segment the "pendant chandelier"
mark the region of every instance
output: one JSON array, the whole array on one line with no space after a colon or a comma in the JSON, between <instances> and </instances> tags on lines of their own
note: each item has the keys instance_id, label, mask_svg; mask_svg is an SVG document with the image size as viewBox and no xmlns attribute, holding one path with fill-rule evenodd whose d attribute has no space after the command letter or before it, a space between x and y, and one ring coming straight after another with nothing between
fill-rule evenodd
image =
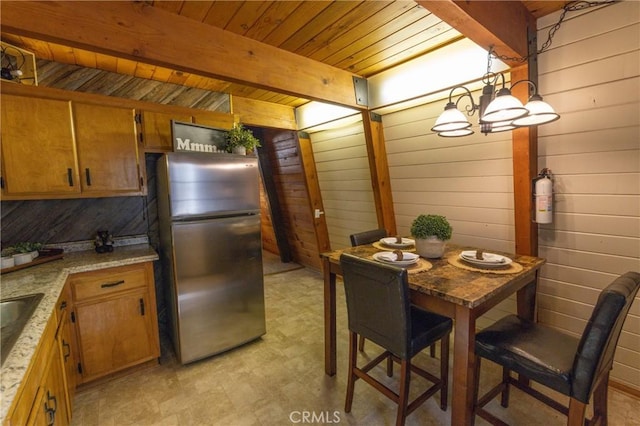
<instances>
[{"instance_id":1,"label":"pendant chandelier","mask_svg":"<svg viewBox=\"0 0 640 426\"><path fill-rule=\"evenodd\" d=\"M537 85L531 80L520 80L516 82L509 88L505 87L505 78L503 73L494 73L490 71L493 48L489 49L487 71L481 79L484 85L479 101L475 102L469 90L463 86L457 86L451 89L448 102L445 107L444 112L439 116L431 130L443 137L459 137L474 134L467 116L472 116L477 110L479 114L479 121L481 132L485 134L512 130L519 127L526 127L548 123L561 118L548 103L544 102L542 96L538 95ZM511 94L511 89L522 83L526 83L532 88L532 94L525 106L518 99ZM458 109L458 103L465 97L469 98L471 104L465 107L466 115ZM458 89L464 90L454 102L454 93ZM496 82L501 79L501 88L495 93Z\"/></svg>"}]
</instances>

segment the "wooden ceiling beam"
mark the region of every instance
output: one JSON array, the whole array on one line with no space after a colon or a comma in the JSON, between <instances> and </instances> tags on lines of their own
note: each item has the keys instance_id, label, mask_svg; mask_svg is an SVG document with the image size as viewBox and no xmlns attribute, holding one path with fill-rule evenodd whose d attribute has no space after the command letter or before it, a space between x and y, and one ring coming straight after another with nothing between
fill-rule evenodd
<instances>
[{"instance_id":1,"label":"wooden ceiling beam","mask_svg":"<svg viewBox=\"0 0 640 426\"><path fill-rule=\"evenodd\" d=\"M527 29L535 33L536 25L536 19L520 1L470 1L448 0L417 0L416 2L434 14L483 48L488 50L490 46L494 48L496 55L514 58L525 58L528 54ZM522 62L513 59L502 61L511 67L522 65Z\"/></svg>"},{"instance_id":2,"label":"wooden ceiling beam","mask_svg":"<svg viewBox=\"0 0 640 426\"><path fill-rule=\"evenodd\" d=\"M357 75L251 39L153 7L144 2L83 2L67 1L25 2L0 2L3 32L88 50L95 52L251 86L304 98L336 104L363 110L363 106L356 103L353 77Z\"/></svg>"}]
</instances>

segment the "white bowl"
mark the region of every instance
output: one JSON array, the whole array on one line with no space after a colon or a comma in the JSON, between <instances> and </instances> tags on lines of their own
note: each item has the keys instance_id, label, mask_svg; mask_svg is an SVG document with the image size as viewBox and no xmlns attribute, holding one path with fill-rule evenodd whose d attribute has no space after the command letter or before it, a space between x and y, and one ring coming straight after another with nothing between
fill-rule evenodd
<instances>
[{"instance_id":1,"label":"white bowl","mask_svg":"<svg viewBox=\"0 0 640 426\"><path fill-rule=\"evenodd\" d=\"M32 261L33 260L32 255L31 253L21 253L13 255L13 260L14 258L15 265L19 265L28 263Z\"/></svg>"},{"instance_id":2,"label":"white bowl","mask_svg":"<svg viewBox=\"0 0 640 426\"><path fill-rule=\"evenodd\" d=\"M1 269L3 269L15 266L15 262L13 258L14 257L8 256L1 258Z\"/></svg>"}]
</instances>

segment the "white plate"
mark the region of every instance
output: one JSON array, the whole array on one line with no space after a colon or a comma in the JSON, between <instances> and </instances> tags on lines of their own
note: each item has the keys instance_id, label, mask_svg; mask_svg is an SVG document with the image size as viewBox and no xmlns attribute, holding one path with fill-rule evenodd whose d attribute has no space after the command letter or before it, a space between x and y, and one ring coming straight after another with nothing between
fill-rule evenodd
<instances>
[{"instance_id":1,"label":"white plate","mask_svg":"<svg viewBox=\"0 0 640 426\"><path fill-rule=\"evenodd\" d=\"M403 252L403 260L400 261L396 260L397 256L394 252L378 252L373 255L374 259L381 262L395 265L404 266L415 264L419 259L419 255L413 253L407 252Z\"/></svg>"},{"instance_id":2,"label":"white plate","mask_svg":"<svg viewBox=\"0 0 640 426\"><path fill-rule=\"evenodd\" d=\"M476 250L472 250L468 251L464 251L460 253L460 258L464 261L476 265L484 267L502 267L507 266L512 263L512 259L504 256L492 253L487 252L483 252L483 259L476 259Z\"/></svg>"},{"instance_id":3,"label":"white plate","mask_svg":"<svg viewBox=\"0 0 640 426\"><path fill-rule=\"evenodd\" d=\"M398 243L396 237L387 237L380 239L380 243L381 243L386 246L394 248L407 248L413 246L414 246L415 242L413 239L406 238L402 238L402 243Z\"/></svg>"}]
</instances>

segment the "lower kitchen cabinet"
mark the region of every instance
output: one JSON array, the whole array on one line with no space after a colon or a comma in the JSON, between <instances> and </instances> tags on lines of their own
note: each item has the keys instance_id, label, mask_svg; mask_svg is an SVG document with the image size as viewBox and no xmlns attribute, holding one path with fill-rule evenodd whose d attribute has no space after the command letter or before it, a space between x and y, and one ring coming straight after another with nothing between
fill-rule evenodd
<instances>
[{"instance_id":1,"label":"lower kitchen cabinet","mask_svg":"<svg viewBox=\"0 0 640 426\"><path fill-rule=\"evenodd\" d=\"M65 358L61 343L65 341L64 334L68 333L67 310L68 302L64 295L58 301L56 311L51 315L33 358L13 404L5 421L5 425L69 425L71 417L71 399L68 392L67 372L64 368Z\"/></svg>"},{"instance_id":2,"label":"lower kitchen cabinet","mask_svg":"<svg viewBox=\"0 0 640 426\"><path fill-rule=\"evenodd\" d=\"M157 359L160 353L152 262L142 263L71 275L69 279L73 293L73 316L79 352L79 362L80 382L85 383L151 360Z\"/></svg>"},{"instance_id":3,"label":"lower kitchen cabinet","mask_svg":"<svg viewBox=\"0 0 640 426\"><path fill-rule=\"evenodd\" d=\"M66 425L70 424L70 414L68 410L66 388L65 373L60 364L61 354L58 345L54 345L53 349L47 362L44 379L41 386L38 391L34 407L28 420L26 425Z\"/></svg>"}]
</instances>

